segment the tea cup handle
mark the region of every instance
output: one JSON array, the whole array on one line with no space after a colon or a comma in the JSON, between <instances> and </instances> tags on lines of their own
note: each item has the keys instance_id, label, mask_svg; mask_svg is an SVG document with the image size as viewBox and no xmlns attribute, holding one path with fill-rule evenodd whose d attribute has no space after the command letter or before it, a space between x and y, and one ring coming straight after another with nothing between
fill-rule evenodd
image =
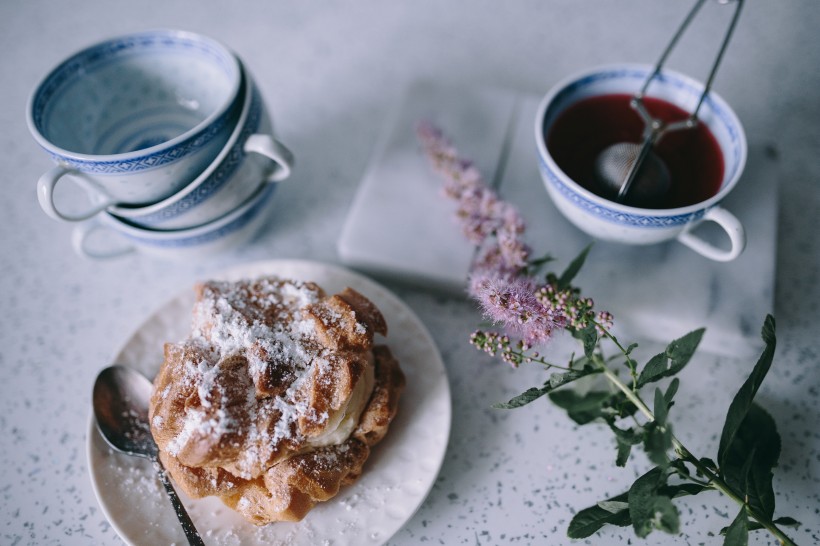
<instances>
[{"instance_id":1,"label":"tea cup handle","mask_svg":"<svg viewBox=\"0 0 820 546\"><path fill-rule=\"evenodd\" d=\"M255 134L248 137L243 148L246 153L257 153L267 157L274 161L277 165L273 172L267 177L267 182L277 182L287 179L291 173L294 157L292 153L286 147L271 136L266 134Z\"/></svg>"},{"instance_id":2,"label":"tea cup handle","mask_svg":"<svg viewBox=\"0 0 820 546\"><path fill-rule=\"evenodd\" d=\"M727 262L736 259L743 251L746 244L745 230L739 220L731 213L721 207L717 206L708 210L700 220L687 227L678 237L678 241L704 256L715 261ZM715 246L692 233L692 229L703 221L711 221L719 225L728 236L731 244L730 249L723 249Z\"/></svg>"},{"instance_id":3,"label":"tea cup handle","mask_svg":"<svg viewBox=\"0 0 820 546\"><path fill-rule=\"evenodd\" d=\"M46 214L55 219L71 222L75 222L89 219L115 203L113 199L106 195L102 191L86 181L81 177L76 178L79 185L89 193L97 194L101 197L101 201L85 212L77 214L69 214L61 212L56 208L54 201L54 189L59 180L66 174L80 174L79 172L64 166L58 165L42 175L38 181L37 192L40 205Z\"/></svg>"},{"instance_id":4,"label":"tea cup handle","mask_svg":"<svg viewBox=\"0 0 820 546\"><path fill-rule=\"evenodd\" d=\"M88 244L89 237L95 232L102 231L114 231L101 223L97 218L93 220L77 225L72 232L72 245L76 253L82 257L97 260L102 260L120 257L135 251L135 247L129 245L125 245L120 248L104 251L96 250Z\"/></svg>"}]
</instances>

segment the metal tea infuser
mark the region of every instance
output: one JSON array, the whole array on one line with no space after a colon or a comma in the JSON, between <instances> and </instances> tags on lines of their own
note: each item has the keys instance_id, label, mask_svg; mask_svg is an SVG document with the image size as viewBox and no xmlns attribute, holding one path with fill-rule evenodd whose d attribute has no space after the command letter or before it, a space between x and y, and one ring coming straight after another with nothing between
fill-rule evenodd
<instances>
[{"instance_id":1,"label":"metal tea infuser","mask_svg":"<svg viewBox=\"0 0 820 546\"><path fill-rule=\"evenodd\" d=\"M671 177L665 164L652 150L653 146L668 132L694 128L699 123L698 112L711 87L715 75L740 15L743 0L736 0L736 9L711 69L703 91L692 114L685 120L668 123L652 117L646 108L643 100L650 83L660 72L667 58L690 23L706 0L697 0L669 43L652 71L641 88L631 100L630 104L639 114L644 124L643 144L624 142L611 145L602 151L595 161L595 174L598 184L611 195L617 194L615 201L622 204L633 187L637 194L633 193L632 200L646 201L663 196L671 187ZM717 0L724 5L733 0Z\"/></svg>"}]
</instances>

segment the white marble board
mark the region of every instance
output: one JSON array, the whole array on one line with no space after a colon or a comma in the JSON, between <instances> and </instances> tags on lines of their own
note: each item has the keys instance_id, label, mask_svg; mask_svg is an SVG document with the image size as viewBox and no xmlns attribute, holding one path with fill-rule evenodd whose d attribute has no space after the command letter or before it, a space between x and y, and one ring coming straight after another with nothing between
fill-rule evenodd
<instances>
[{"instance_id":1,"label":"white marble board","mask_svg":"<svg viewBox=\"0 0 820 546\"><path fill-rule=\"evenodd\" d=\"M475 161L489 183L495 185L502 196L518 206L528 225L526 238L536 255L549 254L556 258L555 269L562 269L591 239L566 221L550 201L539 175L534 140L534 119L539 97L500 89L470 89L422 84L412 85L397 106L362 181L337 244L341 261L375 275L401 279L417 285L462 293L475 249L462 237L453 219L453 204L441 196L442 180L432 171L415 138L414 127L419 120L428 119L439 125L462 154ZM628 339L666 342L702 325L708 329L700 348L718 354L745 357L756 355L761 345L758 333L766 314L773 311L776 247L777 185L762 173L745 173L736 190L723 202L745 225L749 243L743 255L732 263L713 263L675 242L639 248L597 241L576 283L595 300L599 309L609 309L615 316L618 333Z\"/></svg>"}]
</instances>

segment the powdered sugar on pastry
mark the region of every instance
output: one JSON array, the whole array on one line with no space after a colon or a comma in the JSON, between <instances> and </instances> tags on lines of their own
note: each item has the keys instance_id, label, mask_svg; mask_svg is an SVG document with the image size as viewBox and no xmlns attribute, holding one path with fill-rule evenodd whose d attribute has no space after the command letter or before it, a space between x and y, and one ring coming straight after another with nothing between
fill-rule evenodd
<instances>
[{"instance_id":1,"label":"powdered sugar on pastry","mask_svg":"<svg viewBox=\"0 0 820 546\"><path fill-rule=\"evenodd\" d=\"M363 296L350 289L329 297L316 284L275 278L264 278L250 281L204 283L197 286L191 333L185 341L165 346L165 360L156 379L151 406L152 431L160 449L160 455L174 478L193 497L216 494L256 524L285 519L300 519L318 501L334 496L339 486L357 478L373 444L381 438L394 414L404 379L394 359L383 351L374 359L373 333L386 334L386 325L380 312ZM373 430L359 431L362 423L381 423Z\"/></svg>"}]
</instances>

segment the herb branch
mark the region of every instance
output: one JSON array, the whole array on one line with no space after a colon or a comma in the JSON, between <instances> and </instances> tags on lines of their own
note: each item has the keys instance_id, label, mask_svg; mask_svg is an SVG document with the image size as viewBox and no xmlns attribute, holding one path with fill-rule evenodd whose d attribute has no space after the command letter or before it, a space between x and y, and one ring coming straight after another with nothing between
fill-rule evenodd
<instances>
[{"instance_id":1,"label":"herb branch","mask_svg":"<svg viewBox=\"0 0 820 546\"><path fill-rule=\"evenodd\" d=\"M514 366L536 362L552 372L545 382L493 407L512 410L546 396L578 424L604 423L613 433L616 445L615 465L625 467L633 448L641 446L654 466L633 482L629 490L578 512L569 523L568 537L587 538L606 525L629 526L642 538L657 530L678 534L681 517L672 500L716 490L740 505L736 518L722 531L725 546L746 546L749 532L764 528L786 546L796 544L780 527L800 525L792 517L776 517L771 473L779 458L781 441L773 418L753 400L773 362L776 343L775 319L767 315L761 334L766 347L732 401L726 416L716 459L698 458L675 437L669 418L680 382L677 376L691 360L705 332L697 329L675 340L641 366L631 354L638 344L623 345L612 332L614 318L607 312L596 312L592 298L584 297L573 282L586 260L591 248L585 248L561 274L549 273L539 277L544 266L554 260L549 256L532 260L530 248L523 243L524 223L517 210L484 184L480 174L470 161L464 160L436 126L421 122L416 134L433 166L445 179L444 194L458 203L456 214L466 238L480 246L469 283L469 293L478 303L487 318L503 327L503 332L474 331L469 342L477 348ZM559 330L566 331L579 341L584 355L563 365L554 364L535 350ZM571 387L575 380L601 374L608 382L610 389L581 392ZM628 371L629 381L622 380L617 373L620 364ZM606 358L603 348L612 345L617 353ZM658 381L670 379L665 391L657 385Z\"/></svg>"}]
</instances>

